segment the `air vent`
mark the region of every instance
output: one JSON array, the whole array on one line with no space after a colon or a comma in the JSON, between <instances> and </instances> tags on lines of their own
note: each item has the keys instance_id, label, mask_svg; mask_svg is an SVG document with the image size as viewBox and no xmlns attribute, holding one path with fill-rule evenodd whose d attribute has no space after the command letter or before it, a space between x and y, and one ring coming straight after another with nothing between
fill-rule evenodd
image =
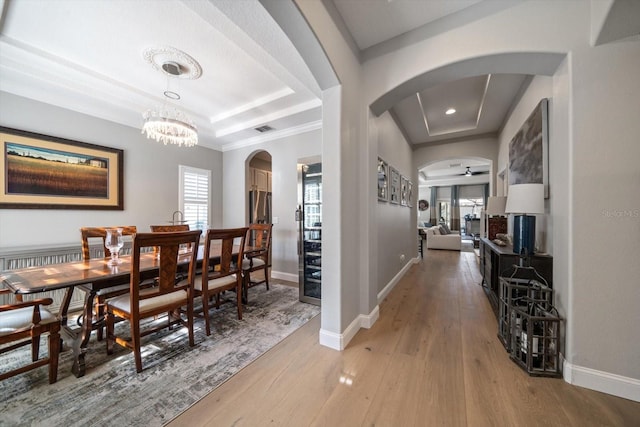
<instances>
[{"instance_id":1,"label":"air vent","mask_svg":"<svg viewBox=\"0 0 640 427\"><path fill-rule=\"evenodd\" d=\"M449 164L449 167L452 168L460 167L461 165L461 163L456 163L454 164Z\"/></svg>"},{"instance_id":2,"label":"air vent","mask_svg":"<svg viewBox=\"0 0 640 427\"><path fill-rule=\"evenodd\" d=\"M268 125L265 125L255 128L255 130L262 133L265 132L273 130L274 129L270 126Z\"/></svg>"}]
</instances>

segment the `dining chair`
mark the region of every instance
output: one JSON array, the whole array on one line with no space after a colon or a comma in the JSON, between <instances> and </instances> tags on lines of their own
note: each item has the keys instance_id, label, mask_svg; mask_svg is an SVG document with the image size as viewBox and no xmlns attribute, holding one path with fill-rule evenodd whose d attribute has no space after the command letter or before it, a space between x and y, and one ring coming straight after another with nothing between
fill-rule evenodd
<instances>
[{"instance_id":1,"label":"dining chair","mask_svg":"<svg viewBox=\"0 0 640 427\"><path fill-rule=\"evenodd\" d=\"M132 236L136 234L137 230L137 226L113 226L111 227L81 227L82 256L84 261L91 259L91 242L95 240L101 240L103 257L106 258L111 258L111 252L106 246L106 241L107 229L121 228L123 236ZM98 341L103 340L103 327L101 323L104 319L104 305L106 299L126 293L129 289L127 285L120 285L101 290L96 293L96 300L95 307L96 319L94 322ZM81 284L80 288L84 288Z\"/></svg>"},{"instance_id":2,"label":"dining chair","mask_svg":"<svg viewBox=\"0 0 640 427\"><path fill-rule=\"evenodd\" d=\"M206 336L210 336L209 304L211 297L216 296L216 308L220 307L220 293L229 290L234 290L236 294L237 311L238 319L242 319L242 288L243 280L241 268L247 231L247 227L231 229L208 229L204 241L204 253L202 267L202 275L196 277L194 285L195 292L194 296L201 296L202 304L202 314L205 320ZM236 243L238 248L237 252L233 250Z\"/></svg>"},{"instance_id":3,"label":"dining chair","mask_svg":"<svg viewBox=\"0 0 640 427\"><path fill-rule=\"evenodd\" d=\"M41 298L28 301L0 305L0 355L27 345L31 345L31 363L19 367L0 374L0 381L45 365L49 365L49 384L57 382L58 359L60 347L60 334L61 322L59 318L47 310L44 306L52 304L53 298ZM40 358L39 353L41 335L48 333L48 357ZM11 294L10 289L0 289L0 294Z\"/></svg>"},{"instance_id":4,"label":"dining chair","mask_svg":"<svg viewBox=\"0 0 640 427\"><path fill-rule=\"evenodd\" d=\"M245 258L242 262L243 276L243 296L247 301L248 295L248 289L266 282L266 289L269 290L270 249L271 243L272 224L256 224L249 224L248 231L248 235L249 245L257 248L245 254ZM262 271L264 276L256 280L252 279L251 273Z\"/></svg>"},{"instance_id":5,"label":"dining chair","mask_svg":"<svg viewBox=\"0 0 640 427\"><path fill-rule=\"evenodd\" d=\"M169 232L186 231L190 231L190 227L189 224L168 224L166 225L151 225L150 228L151 232ZM154 252L157 256L158 248L154 248Z\"/></svg>"},{"instance_id":6,"label":"dining chair","mask_svg":"<svg viewBox=\"0 0 640 427\"><path fill-rule=\"evenodd\" d=\"M194 318L193 301L194 296L193 289L200 230L193 231L152 233L138 233L134 235L131 263L131 275L129 287L129 293L106 300L107 353L112 355L115 343L133 350L137 372L142 372L141 338L159 330L180 323L188 328L189 345L194 346L193 316ZM141 287L141 258L149 248L160 247L159 259L153 257L159 268L158 275L155 280L156 287ZM169 313L168 322L141 330L141 320L159 315L165 313ZM130 338L116 336L114 326L116 318L128 321L130 326ZM181 266L181 260L188 260L188 271L186 280L176 281L176 275ZM186 254L180 251L180 245L191 245L189 250ZM186 306L186 320L182 318L181 307Z\"/></svg>"}]
</instances>

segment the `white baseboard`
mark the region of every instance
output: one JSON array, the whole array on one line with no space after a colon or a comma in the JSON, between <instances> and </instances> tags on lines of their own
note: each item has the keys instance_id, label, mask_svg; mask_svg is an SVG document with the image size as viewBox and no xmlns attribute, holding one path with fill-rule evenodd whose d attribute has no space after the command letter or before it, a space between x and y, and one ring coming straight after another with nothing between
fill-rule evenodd
<instances>
[{"instance_id":1,"label":"white baseboard","mask_svg":"<svg viewBox=\"0 0 640 427\"><path fill-rule=\"evenodd\" d=\"M579 366L570 363L564 360L563 367L563 377L566 382L574 385L635 401L640 403L640 380L632 378Z\"/></svg>"},{"instance_id":2,"label":"white baseboard","mask_svg":"<svg viewBox=\"0 0 640 427\"><path fill-rule=\"evenodd\" d=\"M342 351L354 337L361 327L369 329L379 317L379 306L377 306L367 315L361 314L355 318L342 334L339 334L321 329L319 333L319 341L321 345L337 350Z\"/></svg>"},{"instance_id":3,"label":"white baseboard","mask_svg":"<svg viewBox=\"0 0 640 427\"><path fill-rule=\"evenodd\" d=\"M271 277L275 279L278 279L296 283L298 283L299 277L297 274L285 273L286 272L274 271L272 269L271 273Z\"/></svg>"},{"instance_id":4,"label":"white baseboard","mask_svg":"<svg viewBox=\"0 0 640 427\"><path fill-rule=\"evenodd\" d=\"M420 262L420 259L416 257L410 260L391 280L378 295L378 304L368 315L362 314L358 315L345 330L342 334L332 332L321 329L319 333L319 340L320 344L330 348L342 351L356 334L360 328L371 328L379 317L379 304L391 291L399 281L408 271L412 264Z\"/></svg>"},{"instance_id":5,"label":"white baseboard","mask_svg":"<svg viewBox=\"0 0 640 427\"><path fill-rule=\"evenodd\" d=\"M410 260L389 282L383 289L383 290L378 293L377 299L379 304L382 302L395 286L406 273L408 271L412 264L419 263L420 259L416 257Z\"/></svg>"}]
</instances>

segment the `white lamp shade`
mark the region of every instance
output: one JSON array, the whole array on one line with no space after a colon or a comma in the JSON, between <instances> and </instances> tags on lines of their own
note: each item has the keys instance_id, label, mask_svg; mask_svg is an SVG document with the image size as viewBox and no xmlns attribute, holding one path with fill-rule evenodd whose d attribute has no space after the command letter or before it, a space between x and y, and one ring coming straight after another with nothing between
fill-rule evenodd
<instances>
[{"instance_id":1,"label":"white lamp shade","mask_svg":"<svg viewBox=\"0 0 640 427\"><path fill-rule=\"evenodd\" d=\"M509 186L505 211L506 213L527 214L540 214L544 213L544 184L517 184Z\"/></svg>"},{"instance_id":2,"label":"white lamp shade","mask_svg":"<svg viewBox=\"0 0 640 427\"><path fill-rule=\"evenodd\" d=\"M489 215L501 215L505 214L505 210L507 198L506 196L497 196L493 197L488 197L487 203L486 214Z\"/></svg>"}]
</instances>

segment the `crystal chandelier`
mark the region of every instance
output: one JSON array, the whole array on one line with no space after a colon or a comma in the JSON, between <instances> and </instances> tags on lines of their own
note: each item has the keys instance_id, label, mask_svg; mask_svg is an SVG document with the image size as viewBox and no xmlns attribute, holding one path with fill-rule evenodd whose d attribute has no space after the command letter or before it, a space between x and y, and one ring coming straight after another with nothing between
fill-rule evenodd
<instances>
[{"instance_id":1,"label":"crystal chandelier","mask_svg":"<svg viewBox=\"0 0 640 427\"><path fill-rule=\"evenodd\" d=\"M157 109L151 109L143 113L144 123L142 131L149 139L153 139L166 145L170 143L182 146L191 147L198 144L198 137L197 130L194 124L185 113L169 105L164 105Z\"/></svg>"},{"instance_id":2,"label":"crystal chandelier","mask_svg":"<svg viewBox=\"0 0 640 427\"><path fill-rule=\"evenodd\" d=\"M198 135L196 127L192 120L184 113L166 101L163 105L155 109L150 109L143 113L144 123L142 129L142 133L146 134L147 138L155 140L164 144L175 144L181 146L191 147L198 144ZM167 89L164 93L164 96L172 100L179 100L181 96L177 93L169 90L169 77L180 77L183 73L183 67L178 63L174 61L166 61L159 66L167 77Z\"/></svg>"}]
</instances>

